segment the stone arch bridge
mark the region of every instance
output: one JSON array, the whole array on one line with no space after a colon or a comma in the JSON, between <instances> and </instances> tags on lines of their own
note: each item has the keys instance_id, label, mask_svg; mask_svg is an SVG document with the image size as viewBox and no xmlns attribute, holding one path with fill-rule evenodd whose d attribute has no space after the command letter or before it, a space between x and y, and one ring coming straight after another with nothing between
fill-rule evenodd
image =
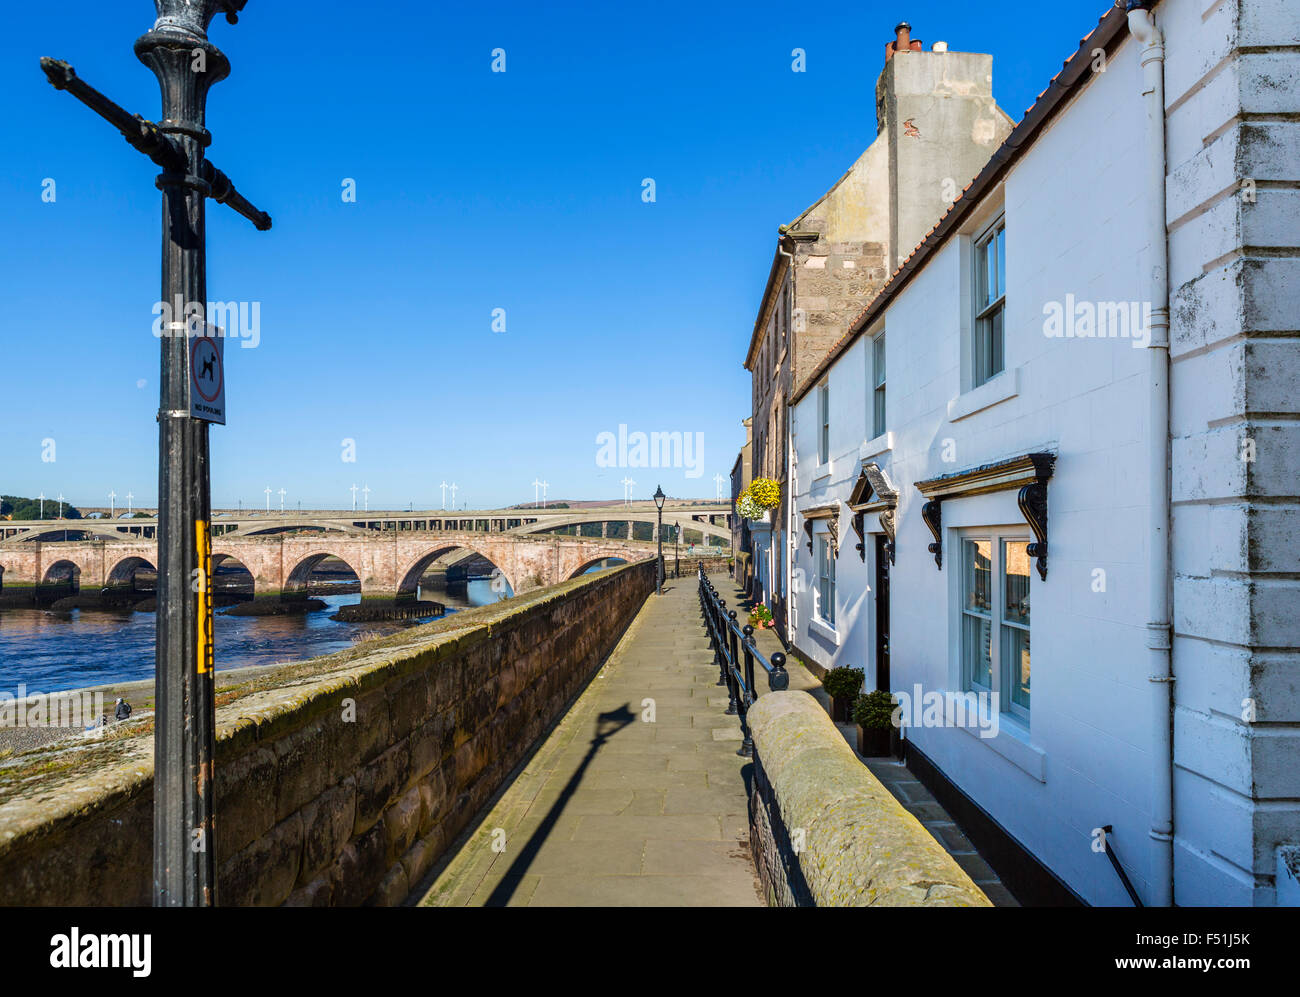
<instances>
[{"instance_id":1,"label":"stone arch bridge","mask_svg":"<svg viewBox=\"0 0 1300 997\"><path fill-rule=\"evenodd\" d=\"M229 558L242 564L253 577L255 599L289 599L304 595L312 569L330 555L344 561L359 577L362 601L414 598L422 574L436 561L458 551L481 555L500 570L516 595L563 581L610 557L636 562L654 555L650 544L616 540L509 534L434 532L276 534L272 536L221 536L213 539L213 567ZM136 569L157 566L157 541L96 539L66 542L0 541L0 592L8 599L26 588L34 592L50 578L53 568L70 565L77 570L82 590L129 588Z\"/></svg>"}]
</instances>

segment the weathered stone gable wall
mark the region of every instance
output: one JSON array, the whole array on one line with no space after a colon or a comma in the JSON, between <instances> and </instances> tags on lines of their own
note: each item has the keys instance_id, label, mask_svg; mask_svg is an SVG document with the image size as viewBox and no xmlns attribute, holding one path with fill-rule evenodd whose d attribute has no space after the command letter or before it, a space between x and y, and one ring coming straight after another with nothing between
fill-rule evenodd
<instances>
[{"instance_id":1,"label":"weathered stone gable wall","mask_svg":"<svg viewBox=\"0 0 1300 997\"><path fill-rule=\"evenodd\" d=\"M888 276L886 243L870 241L836 241L824 234L813 241L801 241L795 252L795 347L790 382L795 389L799 388L812 372L848 333L853 321L884 284ZM800 226L807 231L820 231L825 222L819 217L811 217ZM880 188L887 188L882 176Z\"/></svg>"},{"instance_id":2,"label":"weathered stone gable wall","mask_svg":"<svg viewBox=\"0 0 1300 997\"><path fill-rule=\"evenodd\" d=\"M387 639L355 666L328 671L329 658L320 660L327 677L249 695L218 710L216 854L220 905L344 905L400 903L595 673L654 587L654 559L569 582L474 615L464 628L441 631L424 640ZM143 905L151 902L152 738L140 737L119 752L117 765L102 766L43 800L39 791L0 802L0 905ZM350 702L355 705L355 722L345 720Z\"/></svg>"}]
</instances>

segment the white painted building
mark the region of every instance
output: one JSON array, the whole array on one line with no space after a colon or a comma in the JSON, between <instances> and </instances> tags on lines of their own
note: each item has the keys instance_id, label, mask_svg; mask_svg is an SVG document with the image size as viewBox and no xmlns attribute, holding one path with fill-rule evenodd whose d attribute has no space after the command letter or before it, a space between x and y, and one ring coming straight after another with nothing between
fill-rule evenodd
<instances>
[{"instance_id":1,"label":"white painted building","mask_svg":"<svg viewBox=\"0 0 1300 997\"><path fill-rule=\"evenodd\" d=\"M1288 0L1163 0L1150 13L1164 41L1162 66L1147 12L1110 11L971 187L865 310L850 333L791 395L790 642L810 662L865 666L869 680L908 694L987 692L981 723L957 726L953 705L913 714L908 761L1000 844L980 846L1038 870L1045 894L1108 905L1132 902L1102 848L1100 828L1144 904L1270 905L1296 891L1279 868L1279 849L1300 842L1300 308L1300 8Z\"/></svg>"}]
</instances>

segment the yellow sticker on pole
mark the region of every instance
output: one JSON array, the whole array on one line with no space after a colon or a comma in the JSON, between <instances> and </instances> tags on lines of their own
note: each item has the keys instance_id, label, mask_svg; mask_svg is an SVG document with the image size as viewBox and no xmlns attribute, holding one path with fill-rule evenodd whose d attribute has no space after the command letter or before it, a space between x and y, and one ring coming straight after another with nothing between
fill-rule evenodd
<instances>
[{"instance_id":1,"label":"yellow sticker on pole","mask_svg":"<svg viewBox=\"0 0 1300 997\"><path fill-rule=\"evenodd\" d=\"M198 612L198 625L196 655L197 659L197 671L199 675L210 674L214 667L214 650L212 637L213 623L213 603L211 589L211 540L207 521L197 520L195 524L196 533Z\"/></svg>"}]
</instances>

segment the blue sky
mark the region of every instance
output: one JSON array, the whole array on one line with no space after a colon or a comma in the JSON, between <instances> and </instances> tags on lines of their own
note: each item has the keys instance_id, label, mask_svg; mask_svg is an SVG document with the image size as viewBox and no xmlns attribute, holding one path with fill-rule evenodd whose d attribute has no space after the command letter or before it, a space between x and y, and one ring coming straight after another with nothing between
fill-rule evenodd
<instances>
[{"instance_id":1,"label":"blue sky","mask_svg":"<svg viewBox=\"0 0 1300 997\"><path fill-rule=\"evenodd\" d=\"M784 2L619 4L602 3L379 4L252 0L237 26L215 21L210 35L234 66L208 99L209 156L276 224L264 234L223 206L209 203L209 299L260 303L260 341L254 350L226 344L228 426L212 428L214 505L262 505L264 487L285 488L287 505L348 507L351 484L370 485L370 508L438 507L442 480L460 484L457 503L482 508L532 499L537 476L553 498L620 498L629 472L643 498L660 482L671 496L711 497L742 443L751 387L741 363L773 252L775 232L830 186L875 137L874 85L896 22L910 20L915 38L994 55L994 96L1016 121L1106 9L1100 0L1058 0L1025 14L1023 3L926 1L833 8ZM35 3L7 9L0 80L11 111L0 120L0 278L7 319L0 370L0 493L63 495L78 505L105 505L110 488L150 505L156 498L158 355L151 310L159 295L159 199L153 166L78 102L48 86L37 62L45 54L70 61L82 77L133 112L158 117L157 83L131 50L154 16L148 0L67 0L56 17ZM703 434L703 472L598 467L596 437L623 424L634 431ZM806 73L791 72L793 48L806 50ZM506 51L506 73L492 73L492 51ZM655 179L655 203L642 201L642 179ZM356 203L341 198L345 178L356 180ZM493 309L505 309L505 332L492 331ZM41 200L44 179L55 180L55 202ZM355 440L355 463L345 462L343 440Z\"/></svg>"}]
</instances>

